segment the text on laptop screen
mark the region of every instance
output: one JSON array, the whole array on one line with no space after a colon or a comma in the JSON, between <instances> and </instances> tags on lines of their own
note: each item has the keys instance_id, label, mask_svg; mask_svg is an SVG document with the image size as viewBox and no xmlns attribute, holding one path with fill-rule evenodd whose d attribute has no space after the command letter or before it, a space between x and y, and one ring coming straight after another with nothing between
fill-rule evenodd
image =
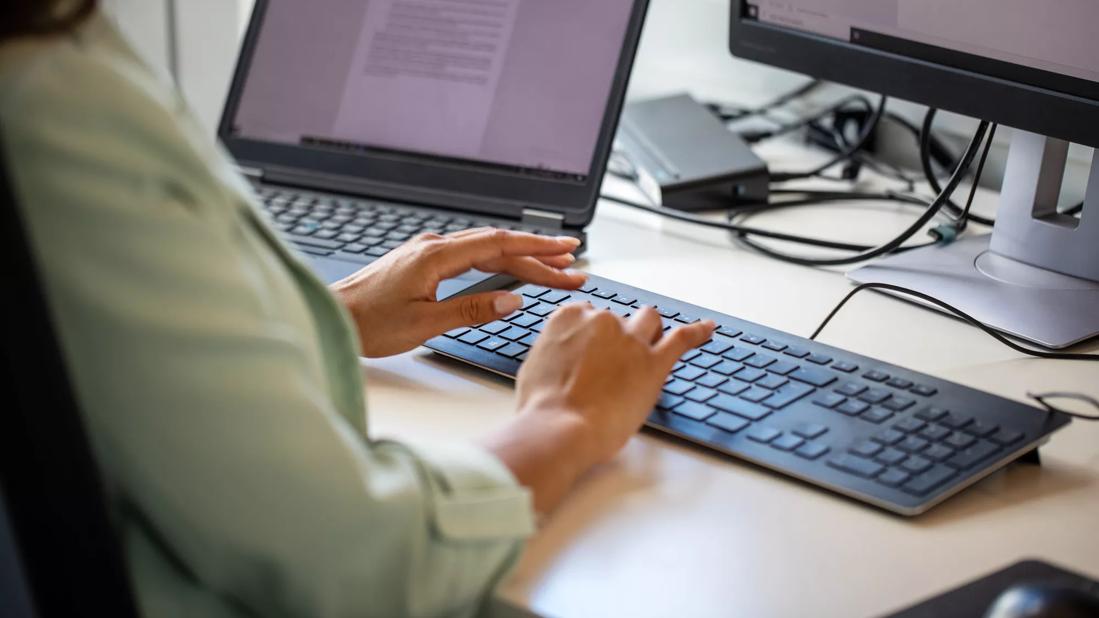
<instances>
[{"instance_id":1,"label":"text on laptop screen","mask_svg":"<svg viewBox=\"0 0 1099 618\"><path fill-rule=\"evenodd\" d=\"M273 0L269 1L232 127L233 134L253 140L357 151L393 151L479 162L538 172L583 177L589 173L635 0Z\"/></svg>"}]
</instances>

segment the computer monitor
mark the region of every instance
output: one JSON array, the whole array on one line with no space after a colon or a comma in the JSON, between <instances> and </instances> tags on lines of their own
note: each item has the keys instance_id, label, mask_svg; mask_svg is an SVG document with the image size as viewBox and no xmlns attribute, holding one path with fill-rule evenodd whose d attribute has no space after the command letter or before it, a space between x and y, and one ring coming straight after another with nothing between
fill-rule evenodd
<instances>
[{"instance_id":1,"label":"computer monitor","mask_svg":"<svg viewBox=\"0 0 1099 618\"><path fill-rule=\"evenodd\" d=\"M963 309L996 329L1050 348L1063 348L1099 335L1099 157L1094 157L1083 211L1078 218L1057 211L1070 142L1099 147L1099 46L1092 31L1099 20L1099 2L1084 0L732 0L730 46L733 55L994 122L1014 129L993 233L890 257L849 273L856 282L886 282L922 291Z\"/></svg>"}]
</instances>

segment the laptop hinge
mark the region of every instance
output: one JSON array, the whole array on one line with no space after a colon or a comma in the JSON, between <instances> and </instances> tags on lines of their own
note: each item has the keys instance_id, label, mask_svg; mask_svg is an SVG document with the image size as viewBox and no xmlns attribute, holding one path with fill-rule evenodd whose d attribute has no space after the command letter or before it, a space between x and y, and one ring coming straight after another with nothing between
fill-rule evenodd
<instances>
[{"instance_id":1,"label":"laptop hinge","mask_svg":"<svg viewBox=\"0 0 1099 618\"><path fill-rule=\"evenodd\" d=\"M522 212L521 222L526 225L543 228L560 229L564 227L564 215L558 213L530 208L524 208Z\"/></svg>"},{"instance_id":2,"label":"laptop hinge","mask_svg":"<svg viewBox=\"0 0 1099 618\"><path fill-rule=\"evenodd\" d=\"M250 179L255 180L262 180L264 176L264 172L262 169L258 168L243 166L238 166L237 168L240 173Z\"/></svg>"}]
</instances>

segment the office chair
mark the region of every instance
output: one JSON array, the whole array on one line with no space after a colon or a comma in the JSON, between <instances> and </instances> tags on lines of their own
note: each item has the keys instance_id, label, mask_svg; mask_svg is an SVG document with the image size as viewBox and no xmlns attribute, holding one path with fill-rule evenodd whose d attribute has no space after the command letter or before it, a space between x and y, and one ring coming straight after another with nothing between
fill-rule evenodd
<instances>
[{"instance_id":1,"label":"office chair","mask_svg":"<svg viewBox=\"0 0 1099 618\"><path fill-rule=\"evenodd\" d=\"M15 199L12 183L6 172L3 153L0 148L0 281L3 285L0 384L5 401L0 408L0 616L19 618L40 618L92 616L132 617L137 615L118 540L108 514L103 487L65 367Z\"/></svg>"}]
</instances>

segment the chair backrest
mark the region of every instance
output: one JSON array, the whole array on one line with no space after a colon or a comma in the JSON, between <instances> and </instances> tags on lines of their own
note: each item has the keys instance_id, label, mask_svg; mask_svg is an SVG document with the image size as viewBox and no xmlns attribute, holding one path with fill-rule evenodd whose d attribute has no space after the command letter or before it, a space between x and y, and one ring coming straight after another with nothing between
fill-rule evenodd
<instances>
[{"instance_id":1,"label":"chair backrest","mask_svg":"<svg viewBox=\"0 0 1099 618\"><path fill-rule=\"evenodd\" d=\"M5 401L0 406L0 615L52 617L101 616L131 617L137 615L119 543L109 517L101 481L51 321L9 175L0 148L0 281L3 287L0 318L0 395Z\"/></svg>"}]
</instances>

